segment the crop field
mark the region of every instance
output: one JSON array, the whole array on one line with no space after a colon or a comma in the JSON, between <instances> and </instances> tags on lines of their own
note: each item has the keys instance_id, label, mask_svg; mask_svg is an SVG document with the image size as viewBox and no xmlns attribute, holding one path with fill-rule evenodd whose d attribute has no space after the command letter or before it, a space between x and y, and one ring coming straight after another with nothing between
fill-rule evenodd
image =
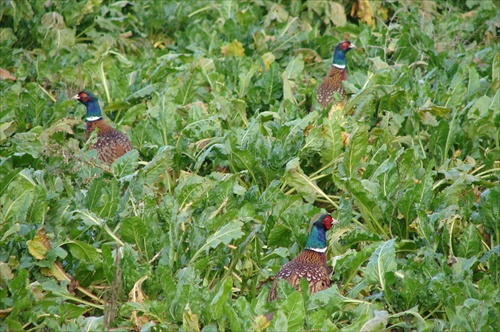
<instances>
[{"instance_id":1,"label":"crop field","mask_svg":"<svg viewBox=\"0 0 500 332\"><path fill-rule=\"evenodd\" d=\"M500 5L498 0L382 0L118 1L0 0L0 331L436 331L500 331ZM326 262L332 287L312 294L303 278L298 291L282 279L277 282L277 299L268 303L268 295L278 270L304 250L311 218L321 212L330 214L337 221L327 233ZM108 166L93 147L100 132L86 137L86 106L71 97L84 90L96 95L106 123L128 136L133 148ZM316 100L317 88L331 69L335 45L347 39L356 46L346 54L347 79L341 83L346 95L335 94L333 103L325 108Z\"/></svg>"}]
</instances>

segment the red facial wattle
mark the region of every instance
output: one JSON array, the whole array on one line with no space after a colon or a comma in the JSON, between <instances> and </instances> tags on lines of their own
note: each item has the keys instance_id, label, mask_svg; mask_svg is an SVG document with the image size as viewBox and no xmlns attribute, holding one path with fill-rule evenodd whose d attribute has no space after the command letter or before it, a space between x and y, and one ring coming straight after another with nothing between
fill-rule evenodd
<instances>
[{"instance_id":1,"label":"red facial wattle","mask_svg":"<svg viewBox=\"0 0 500 332\"><path fill-rule=\"evenodd\" d=\"M89 96L85 93L81 93L79 96L79 97L82 101L87 102L89 100Z\"/></svg>"},{"instance_id":2,"label":"red facial wattle","mask_svg":"<svg viewBox=\"0 0 500 332\"><path fill-rule=\"evenodd\" d=\"M333 220L331 216L329 215L325 216L322 220L322 222L327 230L329 230L331 227L333 223Z\"/></svg>"}]
</instances>

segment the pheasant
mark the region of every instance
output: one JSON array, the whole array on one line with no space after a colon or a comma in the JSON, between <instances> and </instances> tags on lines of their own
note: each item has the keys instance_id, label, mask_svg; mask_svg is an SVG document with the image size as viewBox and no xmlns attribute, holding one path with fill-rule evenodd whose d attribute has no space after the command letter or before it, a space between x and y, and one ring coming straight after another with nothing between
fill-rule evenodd
<instances>
[{"instance_id":1,"label":"pheasant","mask_svg":"<svg viewBox=\"0 0 500 332\"><path fill-rule=\"evenodd\" d=\"M346 61L346 53L350 50L356 47L350 41L346 40L341 42L335 47L332 66L330 71L324 79L317 89L317 101L325 108L328 104L334 100L334 93L337 92L343 97L345 96L345 92L342 86L341 81L347 80Z\"/></svg>"},{"instance_id":2,"label":"pheasant","mask_svg":"<svg viewBox=\"0 0 500 332\"><path fill-rule=\"evenodd\" d=\"M273 283L268 297L268 301L272 301L276 299L277 295L277 279L281 278L284 279L298 290L300 290L300 279L305 278L308 282L310 294L326 289L330 286L329 275L326 264L326 231L330 229L335 222L329 214L319 214L312 218L310 225L310 232L308 236L304 250L294 259L281 267Z\"/></svg>"},{"instance_id":3,"label":"pheasant","mask_svg":"<svg viewBox=\"0 0 500 332\"><path fill-rule=\"evenodd\" d=\"M99 159L105 164L110 165L118 158L127 152L133 149L133 147L127 136L108 125L103 119L100 107L96 97L91 93L87 91L82 91L73 97L73 98L85 105L87 110L86 129L86 139L88 140L91 134L94 130L98 130L97 135L97 142L91 147L97 150Z\"/></svg>"}]
</instances>

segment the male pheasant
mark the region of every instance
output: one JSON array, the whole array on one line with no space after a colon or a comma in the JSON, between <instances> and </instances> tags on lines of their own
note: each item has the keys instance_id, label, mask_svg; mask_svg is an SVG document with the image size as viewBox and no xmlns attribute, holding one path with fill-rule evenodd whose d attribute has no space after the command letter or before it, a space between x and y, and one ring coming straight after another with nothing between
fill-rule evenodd
<instances>
[{"instance_id":1,"label":"male pheasant","mask_svg":"<svg viewBox=\"0 0 500 332\"><path fill-rule=\"evenodd\" d=\"M91 93L87 91L81 91L76 96L72 97L85 105L87 110L86 117L86 139L88 140L91 134L94 130L98 130L97 135L97 142L91 147L97 150L99 159L105 164L110 165L118 158L127 152L133 149L133 147L126 135L109 126L103 119L100 107L96 97Z\"/></svg>"},{"instance_id":2,"label":"male pheasant","mask_svg":"<svg viewBox=\"0 0 500 332\"><path fill-rule=\"evenodd\" d=\"M330 229L332 224L336 223L329 214L320 214L318 219L316 215L311 221L310 232L307 239L305 249L295 258L283 266L277 274L272 286L268 297L268 301L273 301L277 296L277 279L281 278L284 279L298 290L300 290L300 279L305 278L308 282L309 290L311 294L326 289L330 286L330 282L329 275L326 264L326 231Z\"/></svg>"},{"instance_id":3,"label":"male pheasant","mask_svg":"<svg viewBox=\"0 0 500 332\"><path fill-rule=\"evenodd\" d=\"M346 40L341 42L335 47L332 66L330 71L324 79L317 89L317 101L325 108L330 102L334 101L334 93L337 92L343 97L345 97L345 92L342 86L341 81L347 80L346 61L346 53L350 50L355 47L350 41Z\"/></svg>"}]
</instances>

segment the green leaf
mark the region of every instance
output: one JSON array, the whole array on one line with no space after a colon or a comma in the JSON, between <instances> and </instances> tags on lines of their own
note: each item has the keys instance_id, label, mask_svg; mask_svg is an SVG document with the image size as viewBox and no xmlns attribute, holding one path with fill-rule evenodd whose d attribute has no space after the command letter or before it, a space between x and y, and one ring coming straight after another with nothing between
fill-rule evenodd
<instances>
[{"instance_id":1,"label":"green leaf","mask_svg":"<svg viewBox=\"0 0 500 332\"><path fill-rule=\"evenodd\" d=\"M146 224L142 221L140 217L129 217L122 220L121 227L121 234L123 241L130 243L135 244L141 247L143 246L145 241L147 241L149 233Z\"/></svg>"},{"instance_id":2,"label":"green leaf","mask_svg":"<svg viewBox=\"0 0 500 332\"><path fill-rule=\"evenodd\" d=\"M280 308L276 313L277 318L275 322L274 329L285 330L290 331L303 330L304 326L305 318L304 303L301 294L298 292L293 292L285 299Z\"/></svg>"},{"instance_id":3,"label":"green leaf","mask_svg":"<svg viewBox=\"0 0 500 332\"><path fill-rule=\"evenodd\" d=\"M317 186L307 175L305 175L300 166L300 161L298 158L294 158L287 163L286 168L285 178L288 184L294 188L305 200L309 202L313 202L316 200Z\"/></svg>"},{"instance_id":4,"label":"green leaf","mask_svg":"<svg viewBox=\"0 0 500 332\"><path fill-rule=\"evenodd\" d=\"M229 326L232 331L242 331L243 329L241 323L241 318L235 310L226 302L225 304L224 302L224 313L227 318L228 318L229 322Z\"/></svg>"},{"instance_id":5,"label":"green leaf","mask_svg":"<svg viewBox=\"0 0 500 332\"><path fill-rule=\"evenodd\" d=\"M349 177L353 177L358 178L357 172L361 166L361 160L366 154L368 143L368 132L366 126L357 126L351 134L350 139L344 154L343 162L339 166L339 172L342 176Z\"/></svg>"},{"instance_id":6,"label":"green leaf","mask_svg":"<svg viewBox=\"0 0 500 332\"><path fill-rule=\"evenodd\" d=\"M395 250L394 246L396 240L392 239L387 241L380 244L370 258L365 271L365 276L368 283L372 285L379 285L382 290L386 290L390 283L388 279L388 275L395 272L397 267L395 259Z\"/></svg>"},{"instance_id":7,"label":"green leaf","mask_svg":"<svg viewBox=\"0 0 500 332\"><path fill-rule=\"evenodd\" d=\"M73 240L73 241L64 243L67 245L71 255L80 260L91 263L99 260L99 255L95 247L85 242L77 240Z\"/></svg>"},{"instance_id":8,"label":"green leaf","mask_svg":"<svg viewBox=\"0 0 500 332\"><path fill-rule=\"evenodd\" d=\"M221 285L217 293L213 298L210 304L210 308L212 312L213 318L220 319L224 311L225 304L230 297L233 283L231 278L227 278Z\"/></svg>"},{"instance_id":9,"label":"green leaf","mask_svg":"<svg viewBox=\"0 0 500 332\"><path fill-rule=\"evenodd\" d=\"M492 324L496 325L496 321L493 317L496 315L497 309L484 301L481 301L477 299L470 298L465 300L463 304L456 307L456 314L453 314L450 318L450 330L464 330L471 331L475 330L482 331L493 331Z\"/></svg>"},{"instance_id":10,"label":"green leaf","mask_svg":"<svg viewBox=\"0 0 500 332\"><path fill-rule=\"evenodd\" d=\"M257 64L253 64L248 70L244 69L244 71L240 72L238 76L239 80L238 98L244 98L250 88L251 81L254 76L258 70L260 66Z\"/></svg>"},{"instance_id":11,"label":"green leaf","mask_svg":"<svg viewBox=\"0 0 500 332\"><path fill-rule=\"evenodd\" d=\"M262 76L262 78L255 83L255 86L262 88L262 96L264 103L269 104L273 100L279 99L281 96L282 85L280 79L279 70L279 66L277 63L273 62L270 66L269 70Z\"/></svg>"},{"instance_id":12,"label":"green leaf","mask_svg":"<svg viewBox=\"0 0 500 332\"><path fill-rule=\"evenodd\" d=\"M3 207L2 212L6 221L13 220L22 222L26 221L27 215L35 196L35 187L36 183L33 179L33 173L31 170L25 169L15 176L6 191L6 195L4 195L4 200L2 203Z\"/></svg>"},{"instance_id":13,"label":"green leaf","mask_svg":"<svg viewBox=\"0 0 500 332\"><path fill-rule=\"evenodd\" d=\"M300 54L292 59L291 59L282 75L283 79L292 80L296 79L301 77L304 67L304 63L303 59L302 54Z\"/></svg>"},{"instance_id":14,"label":"green leaf","mask_svg":"<svg viewBox=\"0 0 500 332\"><path fill-rule=\"evenodd\" d=\"M76 216L80 217L81 220L88 226L96 226L101 227L104 223L105 222L94 213L87 210L75 210L74 213L73 218L76 218Z\"/></svg>"},{"instance_id":15,"label":"green leaf","mask_svg":"<svg viewBox=\"0 0 500 332\"><path fill-rule=\"evenodd\" d=\"M208 251L209 248L215 248L221 244L227 245L233 240L240 238L243 234L242 230L243 222L236 220L234 220L224 226L220 229L214 234L208 237L205 243L195 254L191 259L189 263L195 262L198 257L205 251Z\"/></svg>"},{"instance_id":16,"label":"green leaf","mask_svg":"<svg viewBox=\"0 0 500 332\"><path fill-rule=\"evenodd\" d=\"M387 311L383 310L379 311L378 310L374 310L374 317L364 323L360 330L361 332L365 332L380 331L385 330L385 329L387 325L389 316Z\"/></svg>"},{"instance_id":17,"label":"green leaf","mask_svg":"<svg viewBox=\"0 0 500 332\"><path fill-rule=\"evenodd\" d=\"M21 19L31 20L33 18L34 14L33 10L28 0L19 0L21 1L16 1L10 4L14 13L14 30L17 30Z\"/></svg>"},{"instance_id":18,"label":"green leaf","mask_svg":"<svg viewBox=\"0 0 500 332\"><path fill-rule=\"evenodd\" d=\"M137 150L133 149L122 156L112 163L111 168L112 172L119 178L121 178L132 173L135 169L137 165L139 154Z\"/></svg>"},{"instance_id":19,"label":"green leaf","mask_svg":"<svg viewBox=\"0 0 500 332\"><path fill-rule=\"evenodd\" d=\"M481 250L482 244L481 246L481 241L480 237L476 228L473 224L468 224L460 237L460 241L458 249L458 257L470 258L474 256L478 256Z\"/></svg>"},{"instance_id":20,"label":"green leaf","mask_svg":"<svg viewBox=\"0 0 500 332\"><path fill-rule=\"evenodd\" d=\"M343 143L342 142L342 131L339 123L341 118L340 112L335 112L331 117L327 117L323 119L324 134L323 146L320 152L321 156L321 160L323 165L328 165L332 163L337 160L340 156L342 152Z\"/></svg>"},{"instance_id":21,"label":"green leaf","mask_svg":"<svg viewBox=\"0 0 500 332\"><path fill-rule=\"evenodd\" d=\"M281 224L278 224L273 227L269 235L268 241L268 245L272 246L276 246L280 244L283 238L289 238L292 234L291 230L286 226Z\"/></svg>"},{"instance_id":22,"label":"green leaf","mask_svg":"<svg viewBox=\"0 0 500 332\"><path fill-rule=\"evenodd\" d=\"M377 183L366 180L360 181L352 177L346 184L349 191L354 197L356 199L356 203L368 225L368 229L373 232L388 237L385 230L381 223L382 215L380 208L375 199L366 188L377 188Z\"/></svg>"},{"instance_id":23,"label":"green leaf","mask_svg":"<svg viewBox=\"0 0 500 332\"><path fill-rule=\"evenodd\" d=\"M86 207L91 211L95 211L98 207L102 205L101 200L102 195L103 183L102 179L94 179L91 183L87 192L86 199Z\"/></svg>"},{"instance_id":24,"label":"green leaf","mask_svg":"<svg viewBox=\"0 0 500 332\"><path fill-rule=\"evenodd\" d=\"M496 238L496 243L500 243L500 222L499 224L500 216L500 186L496 186L495 188L486 190L482 193L479 206L479 210L480 214L484 219L485 231L492 235Z\"/></svg>"},{"instance_id":25,"label":"green leaf","mask_svg":"<svg viewBox=\"0 0 500 332\"><path fill-rule=\"evenodd\" d=\"M297 85L295 81L300 75L304 68L304 64L302 54L300 54L291 60L288 64L285 70L282 75L283 85L283 93L284 99L289 100L296 104L297 104L294 94Z\"/></svg>"},{"instance_id":26,"label":"green leaf","mask_svg":"<svg viewBox=\"0 0 500 332\"><path fill-rule=\"evenodd\" d=\"M492 69L492 80L491 87L493 92L496 93L500 87L500 55L497 51L493 60Z\"/></svg>"}]
</instances>

